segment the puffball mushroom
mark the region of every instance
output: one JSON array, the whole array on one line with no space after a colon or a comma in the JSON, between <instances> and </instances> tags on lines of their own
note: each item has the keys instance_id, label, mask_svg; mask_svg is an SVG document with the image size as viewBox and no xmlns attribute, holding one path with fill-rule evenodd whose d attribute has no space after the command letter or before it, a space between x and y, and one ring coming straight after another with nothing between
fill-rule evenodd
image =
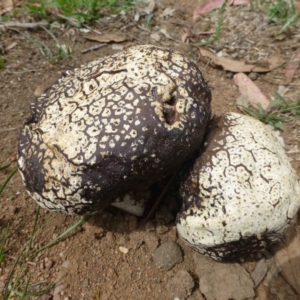
<instances>
[{"instance_id":1,"label":"puffball mushroom","mask_svg":"<svg viewBox=\"0 0 300 300\"><path fill-rule=\"evenodd\" d=\"M183 206L177 217L177 228L179 233L186 242L196 250L217 260L226 260L247 259L282 237L284 231L298 210L300 203L300 185L299 180L288 159L282 146L270 130L260 122L250 117L234 113L227 113L212 122L208 130L204 145L204 151L196 160L181 186L181 194L183 198Z\"/></svg>"},{"instance_id":2,"label":"puffball mushroom","mask_svg":"<svg viewBox=\"0 0 300 300\"><path fill-rule=\"evenodd\" d=\"M126 198L125 194L142 193L155 182L174 173L180 165L187 161L200 146L211 114L210 104L211 94L207 84L196 64L184 58L180 53L153 46L135 46L125 51L96 60L67 73L37 98L31 106L31 116L22 129L19 139L18 154L18 165L27 190L32 197L44 208L69 214L85 214L100 211L115 201L118 206L119 199Z\"/></svg>"}]
</instances>

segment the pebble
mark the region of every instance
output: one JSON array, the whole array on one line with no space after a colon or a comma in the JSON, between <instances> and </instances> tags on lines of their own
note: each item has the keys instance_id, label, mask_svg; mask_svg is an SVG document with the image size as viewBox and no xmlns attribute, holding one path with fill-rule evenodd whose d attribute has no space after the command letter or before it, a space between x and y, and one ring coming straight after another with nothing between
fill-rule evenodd
<instances>
[{"instance_id":1,"label":"pebble","mask_svg":"<svg viewBox=\"0 0 300 300\"><path fill-rule=\"evenodd\" d=\"M154 231L155 231L155 227L153 223L154 222L149 221L147 223L146 221L145 227L145 231L149 232Z\"/></svg>"},{"instance_id":2,"label":"pebble","mask_svg":"<svg viewBox=\"0 0 300 300\"><path fill-rule=\"evenodd\" d=\"M152 39L158 42L160 41L161 37L159 33L155 32L156 33L153 33L150 35L151 39Z\"/></svg>"},{"instance_id":3,"label":"pebble","mask_svg":"<svg viewBox=\"0 0 300 300\"><path fill-rule=\"evenodd\" d=\"M160 241L158 237L155 235L151 233L145 233L145 235L143 239L150 253L153 253L158 246Z\"/></svg>"},{"instance_id":4,"label":"pebble","mask_svg":"<svg viewBox=\"0 0 300 300\"><path fill-rule=\"evenodd\" d=\"M125 247L121 246L119 246L120 253L121 252L125 254L127 254L129 251L129 249Z\"/></svg>"},{"instance_id":5,"label":"pebble","mask_svg":"<svg viewBox=\"0 0 300 300\"><path fill-rule=\"evenodd\" d=\"M48 260L45 264L45 266L46 270L50 270L53 266L54 265L54 261L50 260Z\"/></svg>"},{"instance_id":6,"label":"pebble","mask_svg":"<svg viewBox=\"0 0 300 300\"><path fill-rule=\"evenodd\" d=\"M190 296L195 285L194 281L191 275L185 270L180 270L169 280L166 286L167 289L169 293L172 298L185 299Z\"/></svg>"},{"instance_id":7,"label":"pebble","mask_svg":"<svg viewBox=\"0 0 300 300\"><path fill-rule=\"evenodd\" d=\"M116 243L114 234L111 232L107 232L107 233L105 237L106 242L109 247L114 248Z\"/></svg>"},{"instance_id":8,"label":"pebble","mask_svg":"<svg viewBox=\"0 0 300 300\"><path fill-rule=\"evenodd\" d=\"M253 81L255 81L258 77L257 73L253 72L252 72L248 74L248 77Z\"/></svg>"},{"instance_id":9,"label":"pebble","mask_svg":"<svg viewBox=\"0 0 300 300\"><path fill-rule=\"evenodd\" d=\"M159 234L163 234L169 231L169 228L167 226L160 224L159 223L156 227L156 233Z\"/></svg>"},{"instance_id":10,"label":"pebble","mask_svg":"<svg viewBox=\"0 0 300 300\"><path fill-rule=\"evenodd\" d=\"M168 241L163 243L154 251L153 258L153 260L156 266L161 269L168 270L172 269L175 265L179 263L183 260L183 256L182 251L180 247L177 243Z\"/></svg>"},{"instance_id":11,"label":"pebble","mask_svg":"<svg viewBox=\"0 0 300 300\"><path fill-rule=\"evenodd\" d=\"M205 296L205 299L233 299L237 300L252 299L255 297L254 284L248 272L240 265L236 263L232 264L229 264L217 262L195 252L193 255L195 268L195 273L199 279L200 292Z\"/></svg>"},{"instance_id":12,"label":"pebble","mask_svg":"<svg viewBox=\"0 0 300 300\"><path fill-rule=\"evenodd\" d=\"M231 79L233 78L234 74L231 72L227 72L226 74L226 78Z\"/></svg>"},{"instance_id":13,"label":"pebble","mask_svg":"<svg viewBox=\"0 0 300 300\"><path fill-rule=\"evenodd\" d=\"M116 239L116 244L120 246L122 246L126 245L129 241L130 240L128 236L124 235L120 235L122 236L118 236Z\"/></svg>"}]
</instances>

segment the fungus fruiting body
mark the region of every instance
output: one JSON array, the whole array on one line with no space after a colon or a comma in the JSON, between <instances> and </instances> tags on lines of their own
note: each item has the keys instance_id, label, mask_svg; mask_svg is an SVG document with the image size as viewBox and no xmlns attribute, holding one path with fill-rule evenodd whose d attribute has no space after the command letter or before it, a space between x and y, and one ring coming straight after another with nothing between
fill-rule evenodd
<instances>
[{"instance_id":1,"label":"fungus fruiting body","mask_svg":"<svg viewBox=\"0 0 300 300\"><path fill-rule=\"evenodd\" d=\"M210 91L196 64L186 59L179 53L154 46L137 46L122 52L93 61L73 71L69 71L42 94L31 106L31 116L22 129L19 140L18 155L18 165L27 190L34 199L46 209L72 214L85 214L101 210L119 198L132 193L142 193L155 182L173 173L179 166L190 158L200 145L210 117L210 106L211 96Z\"/></svg>"},{"instance_id":2,"label":"fungus fruiting body","mask_svg":"<svg viewBox=\"0 0 300 300\"><path fill-rule=\"evenodd\" d=\"M270 130L260 122L252 118L234 113L227 113L213 121L208 130L204 145L204 151L194 163L181 186L181 194L183 198L183 206L177 217L177 229L182 238L196 250L217 260L248 259L282 237L284 231L298 210L300 202L300 186L298 177L292 168L282 146Z\"/></svg>"}]
</instances>

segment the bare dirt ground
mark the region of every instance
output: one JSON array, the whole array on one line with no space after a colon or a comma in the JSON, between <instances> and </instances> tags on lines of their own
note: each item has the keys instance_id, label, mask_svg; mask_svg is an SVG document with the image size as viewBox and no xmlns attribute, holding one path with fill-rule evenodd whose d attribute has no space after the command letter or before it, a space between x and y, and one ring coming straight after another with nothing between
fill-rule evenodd
<instances>
[{"instance_id":1,"label":"bare dirt ground","mask_svg":"<svg viewBox=\"0 0 300 300\"><path fill-rule=\"evenodd\" d=\"M15 275L12 282L16 282L16 276L24 266L24 282L30 277L30 291L40 290L52 281L58 284L38 299L174 299L282 299L299 299L298 292L299 257L295 256L292 261L290 251L300 254L299 250L289 250L288 238L283 245L287 258L281 266L275 258L275 250L271 248L264 259L242 264L220 264L205 258L191 249L177 236L175 224L176 211L181 203L167 199L160 207L152 219L144 224L136 217L112 208L93 216L88 222L55 245L44 250L27 262L17 264ZM189 58L195 60L210 84L213 96L212 107L214 115L237 110L234 104L239 94L232 77L234 73L225 71L219 67L210 65L200 57L199 47L192 42L207 37L200 32L213 32L215 27L214 17L204 16L196 23L192 23L192 14L199 1L183 1L163 0L157 2L149 26L145 26L146 16L136 8L117 16L106 16L96 28L99 32L109 34L121 33L127 40L121 43L110 42L104 47L82 54L83 50L99 44L84 37L85 33L67 23L53 30L60 42L68 45L72 50L72 57L51 65L40 51L38 47L17 31L8 29L0 35L0 43L3 49L7 49L3 55L6 61L5 68L0 71L0 166L12 162L12 167L5 173L0 175L0 183L16 165L17 141L20 128L29 115L29 105L35 97L62 75L63 71L79 66L83 63L113 53L131 45L152 44L178 50ZM287 63L300 45L300 27L294 26L276 40L273 34L279 28L267 20L266 15L257 10L252 10L247 6L227 8L221 32L221 39L204 47L217 53L222 51L237 60L261 62L274 55L280 55ZM20 176L16 174L3 194L0 203L0 224L2 228L9 224L9 235L5 260L0 267L0 290L4 288L5 283L22 248L30 238L38 206L26 192ZM51 213L41 210L38 222L38 230L31 247L38 250L81 218ZM299 119L294 118L287 122L282 133L292 165L300 175L299 148L300 144ZM284 83L284 71L286 64L270 72L250 74L262 91L269 97ZM55 50L54 41L43 29L27 31L32 38L39 39ZM170 252L156 251L160 245L169 245L174 256L170 261L176 265L168 270L156 266L153 259L164 262L171 258ZM300 75L299 70L289 88L286 97L294 100L299 98ZM18 13L15 19L20 22L33 22L28 14ZM181 36L188 31L191 35L188 43L181 43ZM297 223L292 226L296 233L296 242L299 236ZM176 242L171 246L165 242ZM15 294L11 299L19 299Z\"/></svg>"}]
</instances>

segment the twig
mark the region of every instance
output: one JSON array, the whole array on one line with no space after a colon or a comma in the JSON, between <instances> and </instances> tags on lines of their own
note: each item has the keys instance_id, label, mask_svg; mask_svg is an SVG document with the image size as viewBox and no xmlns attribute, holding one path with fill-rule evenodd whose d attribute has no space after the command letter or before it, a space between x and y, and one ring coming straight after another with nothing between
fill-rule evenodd
<instances>
[{"instance_id":1,"label":"twig","mask_svg":"<svg viewBox=\"0 0 300 300\"><path fill-rule=\"evenodd\" d=\"M104 43L102 44L98 44L100 45L93 46L89 48L87 48L81 51L82 53L83 54L93 51L106 46L107 44L108 43Z\"/></svg>"},{"instance_id":2,"label":"twig","mask_svg":"<svg viewBox=\"0 0 300 300\"><path fill-rule=\"evenodd\" d=\"M42 26L48 26L49 24L50 23L42 22L34 22L30 23L12 22L0 22L0 28L1 30L10 29L18 28L23 29L33 29L38 28Z\"/></svg>"},{"instance_id":3,"label":"twig","mask_svg":"<svg viewBox=\"0 0 300 300\"><path fill-rule=\"evenodd\" d=\"M149 33L151 33L151 31L149 29L142 26L136 24L136 26L140 29Z\"/></svg>"},{"instance_id":4,"label":"twig","mask_svg":"<svg viewBox=\"0 0 300 300\"><path fill-rule=\"evenodd\" d=\"M18 259L15 257L10 255L6 255L7 257L16 261ZM36 263L30 261L26 261L27 264L31 265L36 266Z\"/></svg>"},{"instance_id":5,"label":"twig","mask_svg":"<svg viewBox=\"0 0 300 300\"><path fill-rule=\"evenodd\" d=\"M55 10L49 9L49 12L56 16L57 17L58 17L65 20L73 26L78 28L80 27L78 23L72 18L69 18L67 17ZM98 34L102 34L102 33L86 25L83 25L83 27L89 30Z\"/></svg>"},{"instance_id":6,"label":"twig","mask_svg":"<svg viewBox=\"0 0 300 300\"><path fill-rule=\"evenodd\" d=\"M0 129L0 132L11 131L20 129L22 127L17 127L15 128L10 128Z\"/></svg>"},{"instance_id":7,"label":"twig","mask_svg":"<svg viewBox=\"0 0 300 300\"><path fill-rule=\"evenodd\" d=\"M34 289L47 284L49 283L46 281L40 281L40 282L30 285L30 289Z\"/></svg>"},{"instance_id":8,"label":"twig","mask_svg":"<svg viewBox=\"0 0 300 300\"><path fill-rule=\"evenodd\" d=\"M128 36L133 39L137 41L142 44L145 44L145 42L138 38L132 35L127 33L127 37Z\"/></svg>"},{"instance_id":9,"label":"twig","mask_svg":"<svg viewBox=\"0 0 300 300\"><path fill-rule=\"evenodd\" d=\"M143 224L145 224L152 216L163 199L166 194L170 189L173 183L177 177L179 173L180 169L181 168L178 168L168 182L161 193L160 194L153 206L151 207L150 211L147 215L145 219L144 221L143 219Z\"/></svg>"},{"instance_id":10,"label":"twig","mask_svg":"<svg viewBox=\"0 0 300 300\"><path fill-rule=\"evenodd\" d=\"M177 39L173 38L165 29L160 29L160 32L167 38L173 41L178 44L178 43Z\"/></svg>"}]
</instances>

